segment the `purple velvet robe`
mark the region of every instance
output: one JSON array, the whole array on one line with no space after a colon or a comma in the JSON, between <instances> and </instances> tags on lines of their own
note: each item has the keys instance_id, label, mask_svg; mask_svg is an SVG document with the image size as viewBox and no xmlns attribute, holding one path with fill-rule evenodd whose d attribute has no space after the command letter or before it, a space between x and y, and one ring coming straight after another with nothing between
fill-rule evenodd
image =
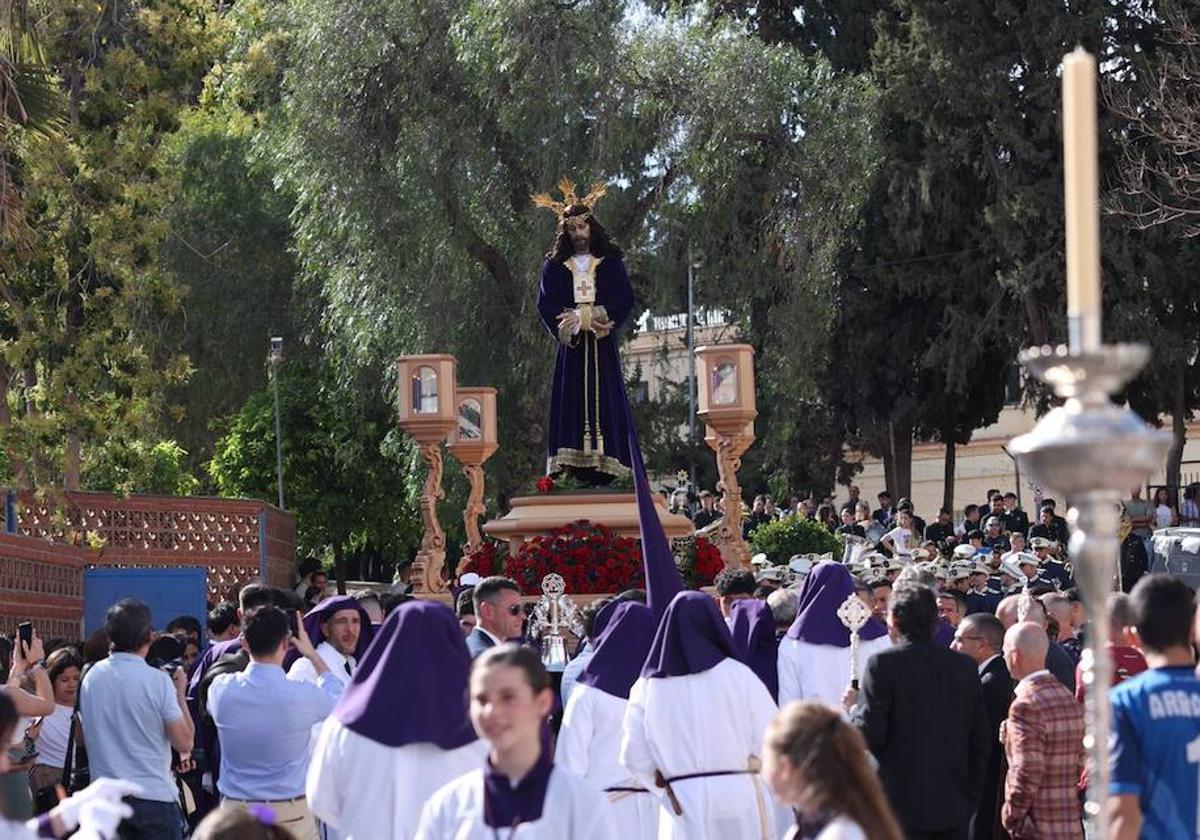
<instances>
[{"instance_id":1,"label":"purple velvet robe","mask_svg":"<svg viewBox=\"0 0 1200 840\"><path fill-rule=\"evenodd\" d=\"M539 317L558 345L548 427L547 473L552 474L566 467L592 468L602 473L617 476L628 474L631 462L628 445L628 402L618 353L619 331L628 319L634 304L632 288L622 260L619 256L607 256L602 259L595 272L595 305L604 307L615 328L608 336L598 339L590 331L582 331L566 345L559 340L557 318L565 310L575 308L573 275L566 264L547 261L542 268L538 304ZM598 395L603 451L597 451L595 432L595 410ZM584 447L584 419L590 420L593 428L589 447ZM586 355L587 365L587 390L585 394L584 365Z\"/></svg>"}]
</instances>

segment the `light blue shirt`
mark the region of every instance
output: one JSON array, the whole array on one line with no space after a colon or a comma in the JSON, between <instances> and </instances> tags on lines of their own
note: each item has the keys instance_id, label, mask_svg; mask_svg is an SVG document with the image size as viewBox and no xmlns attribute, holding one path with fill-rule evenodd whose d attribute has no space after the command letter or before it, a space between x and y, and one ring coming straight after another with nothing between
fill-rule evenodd
<instances>
[{"instance_id":1,"label":"light blue shirt","mask_svg":"<svg viewBox=\"0 0 1200 840\"><path fill-rule=\"evenodd\" d=\"M327 670L319 676L317 685L288 678L281 666L251 661L244 671L220 676L213 680L208 693L208 709L217 727L221 750L219 789L224 796L247 801L262 801L289 799L304 795L309 758L309 743L313 726L323 721L331 712L344 687L339 679Z\"/></svg>"},{"instance_id":2,"label":"light blue shirt","mask_svg":"<svg viewBox=\"0 0 1200 840\"><path fill-rule=\"evenodd\" d=\"M163 802L177 801L178 793L171 774L171 748L166 733L166 725L181 718L182 714L171 678L164 672L149 666L143 658L134 653L115 652L90 668L80 688L80 708L91 771L94 778L109 777L136 782L144 789L140 799Z\"/></svg>"}]
</instances>

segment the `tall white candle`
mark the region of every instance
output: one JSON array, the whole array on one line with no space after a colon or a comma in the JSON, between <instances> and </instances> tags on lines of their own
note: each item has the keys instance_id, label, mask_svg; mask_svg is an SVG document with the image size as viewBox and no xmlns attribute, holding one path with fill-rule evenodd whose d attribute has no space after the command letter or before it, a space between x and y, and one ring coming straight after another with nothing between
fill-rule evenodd
<instances>
[{"instance_id":1,"label":"tall white candle","mask_svg":"<svg viewBox=\"0 0 1200 840\"><path fill-rule=\"evenodd\" d=\"M1095 57L1080 47L1063 58L1063 123L1067 282L1067 303L1072 352L1088 352L1100 349L1101 308L1098 169L1097 68Z\"/></svg>"}]
</instances>

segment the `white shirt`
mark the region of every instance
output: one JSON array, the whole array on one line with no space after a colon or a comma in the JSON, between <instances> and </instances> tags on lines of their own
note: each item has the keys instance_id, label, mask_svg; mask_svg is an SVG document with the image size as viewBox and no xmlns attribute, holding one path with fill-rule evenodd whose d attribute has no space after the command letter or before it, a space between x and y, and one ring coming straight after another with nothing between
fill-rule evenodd
<instances>
[{"instance_id":1,"label":"white shirt","mask_svg":"<svg viewBox=\"0 0 1200 840\"><path fill-rule=\"evenodd\" d=\"M850 647L813 644L785 636L780 642L777 657L777 667L779 679L779 701L781 705L798 700L818 700L842 712L841 698L850 683L851 675ZM859 675L863 673L870 657L879 651L888 649L892 643L886 634L872 640L860 640L858 655Z\"/></svg>"},{"instance_id":2,"label":"white shirt","mask_svg":"<svg viewBox=\"0 0 1200 840\"><path fill-rule=\"evenodd\" d=\"M1156 524L1156 528L1167 528L1171 527L1173 516L1173 512L1169 505L1159 505L1155 508Z\"/></svg>"},{"instance_id":3,"label":"white shirt","mask_svg":"<svg viewBox=\"0 0 1200 840\"><path fill-rule=\"evenodd\" d=\"M551 770L542 813L538 820L520 824L516 830L504 827L488 827L483 820L483 769L473 770L438 790L422 809L415 840L513 840L607 840L613 840L616 836L601 794L583 780L563 768L556 766Z\"/></svg>"},{"instance_id":4,"label":"white shirt","mask_svg":"<svg viewBox=\"0 0 1200 840\"><path fill-rule=\"evenodd\" d=\"M38 753L37 763L58 768L64 767L73 710L72 706L56 704L54 712L43 718L39 736L36 742Z\"/></svg>"},{"instance_id":5,"label":"white shirt","mask_svg":"<svg viewBox=\"0 0 1200 840\"><path fill-rule=\"evenodd\" d=\"M665 792L654 785L655 770L670 778L694 773L749 770L761 759L764 732L779 710L761 680L743 663L728 657L703 673L667 678L639 678L632 687L624 719L620 761L641 783L659 797L659 840L695 840L699 838L737 838L743 840L775 840L776 806L759 773L749 773L682 780L672 785L684 815L676 816L665 798Z\"/></svg>"},{"instance_id":6,"label":"white shirt","mask_svg":"<svg viewBox=\"0 0 1200 840\"><path fill-rule=\"evenodd\" d=\"M896 527L889 531L884 535L883 539L891 539L895 546L895 550L896 554L906 555L910 553L909 543L915 538L912 530L901 527Z\"/></svg>"},{"instance_id":7,"label":"white shirt","mask_svg":"<svg viewBox=\"0 0 1200 840\"><path fill-rule=\"evenodd\" d=\"M348 729L333 715L322 726L308 771L306 790L309 807L322 822L335 828L341 840L374 840L381 838L408 840L414 836L422 805L441 787L485 763L487 748L483 741L477 740L454 750L444 750L431 743L419 743L396 747L386 746Z\"/></svg>"}]
</instances>

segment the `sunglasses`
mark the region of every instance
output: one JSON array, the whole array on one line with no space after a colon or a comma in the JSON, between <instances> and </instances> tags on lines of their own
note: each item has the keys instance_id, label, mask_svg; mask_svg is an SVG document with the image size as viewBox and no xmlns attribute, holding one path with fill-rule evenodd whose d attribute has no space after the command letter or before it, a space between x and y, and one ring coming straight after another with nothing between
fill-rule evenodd
<instances>
[{"instance_id":1,"label":"sunglasses","mask_svg":"<svg viewBox=\"0 0 1200 840\"><path fill-rule=\"evenodd\" d=\"M523 606L520 604L513 604L506 608L506 612L510 615L515 617L523 612Z\"/></svg>"}]
</instances>

